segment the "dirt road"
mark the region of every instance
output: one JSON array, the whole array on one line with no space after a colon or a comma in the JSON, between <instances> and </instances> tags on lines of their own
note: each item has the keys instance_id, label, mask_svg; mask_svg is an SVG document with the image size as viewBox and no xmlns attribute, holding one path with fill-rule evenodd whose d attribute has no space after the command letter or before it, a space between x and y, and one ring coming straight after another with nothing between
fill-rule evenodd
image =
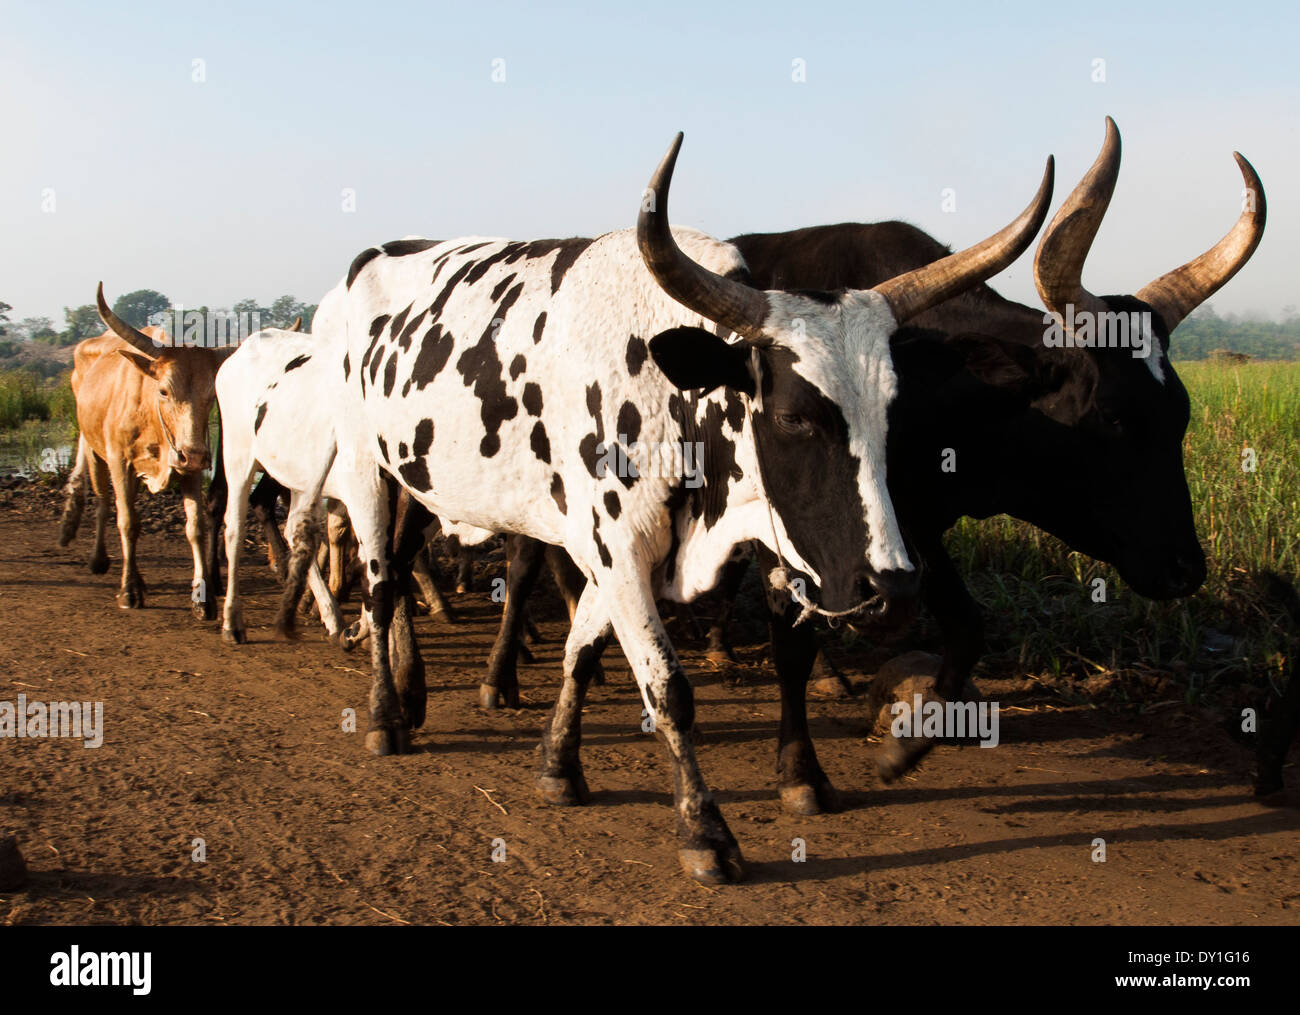
<instances>
[{"instance_id":1,"label":"dirt road","mask_svg":"<svg viewBox=\"0 0 1300 1015\"><path fill-rule=\"evenodd\" d=\"M118 548L110 541L115 570L97 578L86 571L87 532L66 551L54 547L58 508L47 498L34 507L12 492L0 509L0 699L103 701L105 740L96 750L70 740L0 739L0 834L16 834L33 875L26 890L0 895L0 922L11 923L1031 923L1300 923L1300 809L1263 806L1250 796L1251 758L1201 712L1172 703L1141 715L1066 704L1019 680L984 681L984 692L1004 707L997 749L940 747L920 771L888 789L874 782L863 699L816 699L809 708L822 763L850 804L845 812L800 819L780 810L773 783L778 698L757 643L739 646L741 685L729 684L690 646L681 654L697 688L701 765L752 868L747 884L716 889L694 885L678 871L664 748L641 730L641 704L618 650L607 653L608 685L593 689L584 718L584 759L594 803L569 811L544 807L533 793L534 746L555 689L565 625L556 605L544 606L536 665L521 667L525 707L495 714L478 709L475 693L499 610L482 591L457 598L462 624L437 628L421 617L419 631L430 680L429 715L411 756L376 760L363 750L363 734L341 731L344 709L356 709L364 732L368 656L342 654L312 622L297 645L270 641L276 590L260 562L247 568L249 645L224 646L215 626L190 619L186 551L179 537L145 532L140 567L151 591L146 611L124 612L114 602ZM1095 862L1097 838L1105 840L1105 862Z\"/></svg>"}]
</instances>

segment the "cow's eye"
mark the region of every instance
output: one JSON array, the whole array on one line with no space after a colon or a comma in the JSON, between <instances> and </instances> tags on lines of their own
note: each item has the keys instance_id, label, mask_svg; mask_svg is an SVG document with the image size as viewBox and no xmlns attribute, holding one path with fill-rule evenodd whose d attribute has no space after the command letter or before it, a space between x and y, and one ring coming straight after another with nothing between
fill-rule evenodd
<instances>
[{"instance_id":1,"label":"cow's eye","mask_svg":"<svg viewBox=\"0 0 1300 1015\"><path fill-rule=\"evenodd\" d=\"M798 414L790 413L780 413L775 416L776 426L783 432L794 435L803 435L811 432L812 428L811 423L804 417Z\"/></svg>"},{"instance_id":2,"label":"cow's eye","mask_svg":"<svg viewBox=\"0 0 1300 1015\"><path fill-rule=\"evenodd\" d=\"M165 389L159 389L159 397L165 400L170 398L171 396L169 391Z\"/></svg>"}]
</instances>

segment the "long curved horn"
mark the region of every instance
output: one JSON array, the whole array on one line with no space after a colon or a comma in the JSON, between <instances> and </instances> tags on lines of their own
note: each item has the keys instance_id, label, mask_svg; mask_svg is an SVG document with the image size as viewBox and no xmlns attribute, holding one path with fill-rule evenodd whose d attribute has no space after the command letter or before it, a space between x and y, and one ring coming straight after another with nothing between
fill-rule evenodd
<instances>
[{"instance_id":1,"label":"long curved horn","mask_svg":"<svg viewBox=\"0 0 1300 1015\"><path fill-rule=\"evenodd\" d=\"M97 295L98 312L104 324L119 337L126 341L139 351L154 360L160 353L159 346L147 335L123 321L113 312L105 301L102 281L98 284Z\"/></svg>"},{"instance_id":2,"label":"long curved horn","mask_svg":"<svg viewBox=\"0 0 1300 1015\"><path fill-rule=\"evenodd\" d=\"M1160 277L1137 292L1136 296L1159 313L1170 334L1183 319L1230 280L1251 257L1262 238L1266 217L1266 199L1262 184L1253 167L1240 153L1233 152L1244 181L1243 209L1232 229L1213 247L1195 259Z\"/></svg>"},{"instance_id":3,"label":"long curved horn","mask_svg":"<svg viewBox=\"0 0 1300 1015\"><path fill-rule=\"evenodd\" d=\"M303 320L301 314L295 318L294 322L285 330L291 332L298 332L301 328Z\"/></svg>"},{"instance_id":4,"label":"long curved horn","mask_svg":"<svg viewBox=\"0 0 1300 1015\"><path fill-rule=\"evenodd\" d=\"M668 295L691 310L745 337L757 338L769 313L768 301L765 293L711 272L695 262L681 251L671 234L667 210L670 184L683 135L679 132L650 180L648 200L643 201L637 224L637 243L644 262L655 279Z\"/></svg>"},{"instance_id":5,"label":"long curved horn","mask_svg":"<svg viewBox=\"0 0 1300 1015\"><path fill-rule=\"evenodd\" d=\"M1054 179L1054 159L1049 155L1039 189L1028 207L1013 221L999 232L971 247L872 287L887 300L898 324L998 273L1023 253L1045 220L1050 203Z\"/></svg>"},{"instance_id":6,"label":"long curved horn","mask_svg":"<svg viewBox=\"0 0 1300 1015\"><path fill-rule=\"evenodd\" d=\"M1106 120L1106 135L1101 151L1091 168L1063 203L1042 237L1034 259L1034 278L1039 295L1046 309L1067 318L1067 305L1073 305L1076 312L1101 313L1107 309L1104 302L1084 288L1081 281L1083 265L1110 202L1117 179L1121 156L1121 139L1115 122L1108 116Z\"/></svg>"}]
</instances>

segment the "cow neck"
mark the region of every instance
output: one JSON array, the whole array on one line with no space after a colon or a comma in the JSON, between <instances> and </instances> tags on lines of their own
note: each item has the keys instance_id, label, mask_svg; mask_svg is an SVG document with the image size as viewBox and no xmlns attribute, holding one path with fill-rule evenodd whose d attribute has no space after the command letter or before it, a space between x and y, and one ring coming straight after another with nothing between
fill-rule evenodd
<instances>
[{"instance_id":1,"label":"cow neck","mask_svg":"<svg viewBox=\"0 0 1300 1015\"><path fill-rule=\"evenodd\" d=\"M772 547L779 564L767 577L773 589L786 591L802 609L793 626L798 626L815 614L826 618L830 627L836 628L840 619L858 614L871 605L877 597L861 601L851 608L841 611L827 611L807 598L801 590L802 583L792 579L791 570L781 550L771 499L767 494L761 450L753 417L754 409L762 411L762 366L758 348L754 345L750 351L751 367L755 385L755 394L752 399L744 395L744 403L754 449L758 494L765 504L772 533Z\"/></svg>"}]
</instances>

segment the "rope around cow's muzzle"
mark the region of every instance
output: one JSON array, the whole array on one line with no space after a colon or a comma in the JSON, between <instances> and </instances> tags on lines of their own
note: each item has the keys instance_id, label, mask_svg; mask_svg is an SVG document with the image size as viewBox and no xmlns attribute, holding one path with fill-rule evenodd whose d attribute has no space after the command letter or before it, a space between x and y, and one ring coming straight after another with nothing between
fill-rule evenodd
<instances>
[{"instance_id":1,"label":"rope around cow's muzzle","mask_svg":"<svg viewBox=\"0 0 1300 1015\"><path fill-rule=\"evenodd\" d=\"M802 608L793 626L798 626L814 615L826 618L829 626L835 629L841 619L860 614L881 600L879 593L846 610L829 612L809 599L802 590L803 583L801 579L791 577L791 569L781 550L771 500L767 493L760 450L753 418L754 410L762 411L762 370L758 347L752 346L750 352L750 363L755 385L755 394L752 399L742 393L754 447L759 493L765 503L772 532L772 547L779 564L768 574L768 582L774 590L787 592L793 601Z\"/></svg>"}]
</instances>

